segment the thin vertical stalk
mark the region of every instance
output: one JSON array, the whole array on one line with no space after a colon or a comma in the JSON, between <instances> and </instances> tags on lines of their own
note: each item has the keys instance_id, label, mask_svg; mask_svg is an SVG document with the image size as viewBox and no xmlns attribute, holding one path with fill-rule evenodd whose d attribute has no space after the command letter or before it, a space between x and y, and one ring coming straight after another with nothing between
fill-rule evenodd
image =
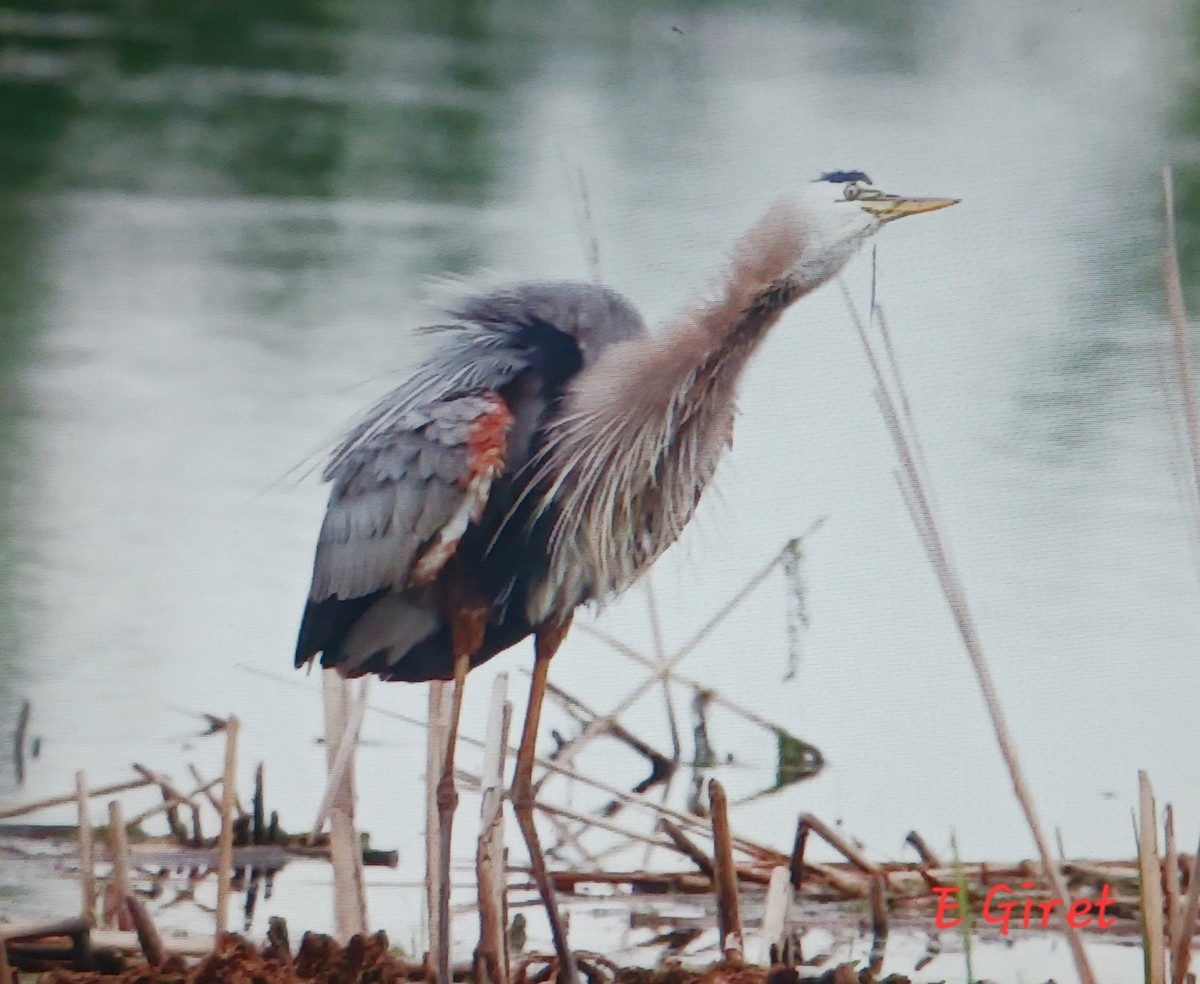
<instances>
[{"instance_id":1,"label":"thin vertical stalk","mask_svg":"<svg viewBox=\"0 0 1200 984\"><path fill-rule=\"evenodd\" d=\"M239 719L231 714L224 726L226 740L221 801L221 824L218 842L218 888L215 921L216 937L228 932L228 912L231 889L233 845L233 830L236 795L237 750L239 727Z\"/></svg>"},{"instance_id":2,"label":"thin vertical stalk","mask_svg":"<svg viewBox=\"0 0 1200 984\"><path fill-rule=\"evenodd\" d=\"M714 847L714 882L718 915L719 948L727 962L741 962L744 954L744 942L737 883L737 871L733 857L733 848L728 817L728 800L722 784L713 778L709 783L709 790L712 832Z\"/></svg>"},{"instance_id":3,"label":"thin vertical stalk","mask_svg":"<svg viewBox=\"0 0 1200 984\"><path fill-rule=\"evenodd\" d=\"M1163 914L1163 897L1160 859L1158 853L1156 808L1148 774L1139 770L1139 809L1138 850L1143 930L1143 940L1147 984L1166 984Z\"/></svg>"},{"instance_id":4,"label":"thin vertical stalk","mask_svg":"<svg viewBox=\"0 0 1200 984\"><path fill-rule=\"evenodd\" d=\"M85 920L94 923L96 908L96 887L93 831L90 818L89 795L86 773L81 770L76 773L76 792L78 823L77 832L79 853L82 915Z\"/></svg>"},{"instance_id":5,"label":"thin vertical stalk","mask_svg":"<svg viewBox=\"0 0 1200 984\"><path fill-rule=\"evenodd\" d=\"M512 707L507 701L507 675L502 673L495 677L488 720L481 777L482 800L476 858L476 869L480 924L480 935L476 958L476 980L483 984L507 984L505 905L503 810L504 785L503 781L504 755Z\"/></svg>"},{"instance_id":6,"label":"thin vertical stalk","mask_svg":"<svg viewBox=\"0 0 1200 984\"><path fill-rule=\"evenodd\" d=\"M124 900L130 894L128 852L125 826L121 804L116 799L109 802L110 845L112 868L112 887L108 897L114 903L111 915L119 926L121 920L119 915L125 904Z\"/></svg>"},{"instance_id":7,"label":"thin vertical stalk","mask_svg":"<svg viewBox=\"0 0 1200 984\"><path fill-rule=\"evenodd\" d=\"M1017 799L1035 842L1046 875L1057 897L1065 900L1060 919L1082 984L1094 984L1095 978L1089 963L1080 932L1064 917L1072 902L1059 865L1054 860L1018 757L962 584L936 520L927 481L914 450L914 443L893 395L893 385L887 378L843 279L839 284L875 381L877 401L901 463L898 480L903 498L950 609L985 703Z\"/></svg>"},{"instance_id":8,"label":"thin vertical stalk","mask_svg":"<svg viewBox=\"0 0 1200 984\"><path fill-rule=\"evenodd\" d=\"M427 971L430 981L439 963L438 942L440 935L440 916L438 902L440 894L439 850L440 836L440 823L437 802L437 786L442 773L448 733L450 708L450 687L447 681L434 680L430 683L428 694L426 767L426 907L428 932Z\"/></svg>"}]
</instances>

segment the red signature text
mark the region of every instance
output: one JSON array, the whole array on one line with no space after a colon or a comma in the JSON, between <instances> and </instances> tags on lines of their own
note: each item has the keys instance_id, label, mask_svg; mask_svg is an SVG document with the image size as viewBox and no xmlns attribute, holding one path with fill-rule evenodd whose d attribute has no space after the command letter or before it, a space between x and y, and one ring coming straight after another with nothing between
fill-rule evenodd
<instances>
[{"instance_id":1,"label":"red signature text","mask_svg":"<svg viewBox=\"0 0 1200 984\"><path fill-rule=\"evenodd\" d=\"M1063 900L1056 898L1038 901L1028 898L1013 898L1011 887L1005 883L997 883L986 895L981 916L985 922L999 926L1001 934L1007 936L1012 927L1028 929L1034 924L1048 929L1055 909L1065 909L1065 916L1069 925L1076 928L1084 928L1093 924L1102 929L1110 928L1117 921L1106 913L1107 907L1115 901L1107 884L1103 884L1100 896L1095 899L1077 899L1067 909ZM960 907L960 890L955 887L936 887L932 890L940 896L935 919L938 928L947 929L960 925L965 917L951 914ZM1035 888L1034 882L1023 882L1020 887L1027 890Z\"/></svg>"}]
</instances>

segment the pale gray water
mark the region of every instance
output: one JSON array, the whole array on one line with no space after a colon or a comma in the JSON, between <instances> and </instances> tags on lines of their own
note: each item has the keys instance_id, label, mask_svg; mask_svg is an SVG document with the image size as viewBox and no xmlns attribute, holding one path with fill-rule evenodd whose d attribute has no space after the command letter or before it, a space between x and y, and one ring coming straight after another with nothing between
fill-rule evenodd
<instances>
[{"instance_id":1,"label":"pale gray water","mask_svg":"<svg viewBox=\"0 0 1200 984\"><path fill-rule=\"evenodd\" d=\"M1193 146L1195 11L1135 3L823 2L815 4L514 2L407 6L346 2L209 6L176 22L0 10L2 437L3 707L28 696L44 748L17 800L63 791L81 767L99 784L137 760L179 774L189 760L214 773L220 749L210 741L180 748L197 726L184 712L239 713L247 764L266 759L270 798L292 828L312 822L324 768L316 680L272 683L246 668L287 676L324 490L289 473L402 373L416 350L411 328L435 317L425 281L434 274L587 277L574 175L585 174L604 278L661 321L718 271L724 250L768 201L829 167L861 167L888 189L963 197L961 207L887 230L878 243L878 280L957 557L1038 805L1073 855L1128 855L1137 769L1147 768L1189 846L1200 824L1194 729L1200 698L1198 588L1155 362L1165 335L1156 256L1162 234L1158 167ZM893 482L894 455L874 404L867 369L836 288L807 300L777 331L749 376L735 447L693 530L655 573L669 644L681 642L788 538L828 514L807 555L811 618L798 679L785 685L784 585L776 576L681 668L821 747L830 764L817 780L738 812L739 828L784 845L800 808L844 824L879 857L896 856L910 827L944 850L952 828L965 855L1000 859L1032 853L969 668ZM362 827L404 855L403 879L419 872L420 732L371 717L360 765ZM578 633L554 667L557 680L603 710L643 674ZM731 716L713 715L713 741L757 768L721 770L736 796L768 784L774 748ZM479 735L492 673L529 666L524 646L472 675L467 727ZM607 630L649 648L643 596L637 591L602 616ZM1179 172L1186 279L1193 273L1200 202L1194 170ZM372 915L404 941L412 912L381 890ZM639 703L628 722L666 746L658 697ZM423 687L378 688L379 703L423 715ZM583 763L631 785L641 774L598 747ZM861 307L870 294L867 256L846 275ZM324 895L304 904L313 926L326 917ZM475 830L460 824L464 856Z\"/></svg>"}]
</instances>

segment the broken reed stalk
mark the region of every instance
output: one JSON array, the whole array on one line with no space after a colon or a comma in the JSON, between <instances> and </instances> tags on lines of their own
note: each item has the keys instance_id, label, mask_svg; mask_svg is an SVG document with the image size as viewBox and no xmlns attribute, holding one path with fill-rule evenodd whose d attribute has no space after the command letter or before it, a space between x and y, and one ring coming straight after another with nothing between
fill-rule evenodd
<instances>
[{"instance_id":1,"label":"broken reed stalk","mask_svg":"<svg viewBox=\"0 0 1200 984\"><path fill-rule=\"evenodd\" d=\"M1177 853L1174 826L1174 815L1172 806L1168 804L1165 808L1164 829L1164 865L1162 878L1165 904L1165 952L1173 961L1174 945L1180 933L1181 914L1179 872L1179 861Z\"/></svg>"},{"instance_id":2,"label":"broken reed stalk","mask_svg":"<svg viewBox=\"0 0 1200 984\"><path fill-rule=\"evenodd\" d=\"M93 831L90 819L89 797L86 773L81 770L76 773L77 834L79 855L82 915L85 920L93 920L96 912L96 887Z\"/></svg>"},{"instance_id":3,"label":"broken reed stalk","mask_svg":"<svg viewBox=\"0 0 1200 984\"><path fill-rule=\"evenodd\" d=\"M220 809L221 826L218 841L218 872L217 901L215 915L215 937L217 941L228 929L228 912L232 873L233 833L236 791L237 745L239 729L239 719L232 714L224 726L226 740Z\"/></svg>"},{"instance_id":4,"label":"broken reed stalk","mask_svg":"<svg viewBox=\"0 0 1200 984\"><path fill-rule=\"evenodd\" d=\"M7 949L7 941L0 937L0 984L14 984L14 976L8 960Z\"/></svg>"},{"instance_id":5,"label":"broken reed stalk","mask_svg":"<svg viewBox=\"0 0 1200 984\"><path fill-rule=\"evenodd\" d=\"M798 820L792 855L790 859L790 881L794 891L799 891L803 880L805 864L804 858L809 830L803 813Z\"/></svg>"},{"instance_id":6,"label":"broken reed stalk","mask_svg":"<svg viewBox=\"0 0 1200 984\"><path fill-rule=\"evenodd\" d=\"M944 866L938 855L932 850L924 839L914 830L909 832L905 841L912 846L920 858L924 866L932 868L940 868Z\"/></svg>"},{"instance_id":7,"label":"broken reed stalk","mask_svg":"<svg viewBox=\"0 0 1200 984\"><path fill-rule=\"evenodd\" d=\"M998 745L1009 773L1015 795L1034 839L1045 873L1063 904L1059 917L1082 984L1095 984L1095 977L1083 945L1081 932L1065 918L1073 902L1058 864L1054 860L1016 751L963 586L937 523L927 482L914 449L917 443L914 421L901 417L893 390L904 391L897 367L893 365L894 381L889 383L844 281L840 276L838 282L870 367L876 386L875 395L901 464L897 478L902 496L949 607L984 700Z\"/></svg>"},{"instance_id":8,"label":"broken reed stalk","mask_svg":"<svg viewBox=\"0 0 1200 984\"><path fill-rule=\"evenodd\" d=\"M889 930L889 924L887 902L887 882L882 873L873 874L870 880L870 892L869 896L872 916L872 942L869 959L868 969L874 977L881 975Z\"/></svg>"},{"instance_id":9,"label":"broken reed stalk","mask_svg":"<svg viewBox=\"0 0 1200 984\"><path fill-rule=\"evenodd\" d=\"M313 835L318 833L327 816L330 824L330 859L333 870L335 935L344 946L354 935L367 933L366 900L362 869L362 850L355 827L354 751L357 747L357 726L361 723L364 700L353 698L352 684L334 669L323 671L322 680L327 770L327 787Z\"/></svg>"},{"instance_id":10,"label":"broken reed stalk","mask_svg":"<svg viewBox=\"0 0 1200 984\"><path fill-rule=\"evenodd\" d=\"M265 796L264 792L265 778L264 764L260 762L256 768L254 790L252 801L252 822L251 843L256 844L261 844L265 842L266 823L265 810Z\"/></svg>"},{"instance_id":11,"label":"broken reed stalk","mask_svg":"<svg viewBox=\"0 0 1200 984\"><path fill-rule=\"evenodd\" d=\"M130 893L128 854L126 830L120 801L114 800L108 802L110 845L112 867L111 880L111 891L108 897L115 902L110 912L106 913L108 920L120 924L119 913L124 904L124 900Z\"/></svg>"},{"instance_id":12,"label":"broken reed stalk","mask_svg":"<svg viewBox=\"0 0 1200 984\"><path fill-rule=\"evenodd\" d=\"M480 925L480 935L476 955L476 980L481 984L508 984L505 902L504 840L503 836L504 756L512 707L507 701L507 674L501 673L494 679L488 719L481 776L482 798L476 864Z\"/></svg>"},{"instance_id":13,"label":"broken reed stalk","mask_svg":"<svg viewBox=\"0 0 1200 984\"><path fill-rule=\"evenodd\" d=\"M0 820L10 819L47 808L72 803L77 800L77 792L72 792L67 794L56 796L10 808L0 811ZM90 790L89 797L93 798L102 796L106 796L142 788L154 784L144 778L111 785Z\"/></svg>"},{"instance_id":14,"label":"broken reed stalk","mask_svg":"<svg viewBox=\"0 0 1200 984\"><path fill-rule=\"evenodd\" d=\"M1200 916L1200 846L1198 846L1196 854L1192 856L1187 883L1187 896L1179 931L1174 941L1174 949L1172 963L1172 984L1184 984L1188 974L1192 948L1191 944Z\"/></svg>"},{"instance_id":15,"label":"broken reed stalk","mask_svg":"<svg viewBox=\"0 0 1200 984\"><path fill-rule=\"evenodd\" d=\"M786 953L789 930L788 920L793 898L789 867L777 866L772 869L768 886L761 931L762 938L761 963L767 965L783 962Z\"/></svg>"},{"instance_id":16,"label":"broken reed stalk","mask_svg":"<svg viewBox=\"0 0 1200 984\"><path fill-rule=\"evenodd\" d=\"M714 884L718 915L719 949L727 962L740 962L744 955L744 942L737 884L737 871L733 861L733 848L728 817L728 803L726 794L719 780L710 779L709 788L712 834L714 845Z\"/></svg>"},{"instance_id":17,"label":"broken reed stalk","mask_svg":"<svg viewBox=\"0 0 1200 984\"><path fill-rule=\"evenodd\" d=\"M1166 984L1163 915L1163 898L1160 862L1157 845L1157 820L1155 803L1148 775L1144 770L1139 770L1139 807L1138 850L1143 928L1143 942L1147 984Z\"/></svg>"},{"instance_id":18,"label":"broken reed stalk","mask_svg":"<svg viewBox=\"0 0 1200 984\"><path fill-rule=\"evenodd\" d=\"M162 939L144 904L132 894L127 894L124 898L124 904L130 916L141 948L147 962L152 967L157 967L165 963L165 952Z\"/></svg>"},{"instance_id":19,"label":"broken reed stalk","mask_svg":"<svg viewBox=\"0 0 1200 984\"><path fill-rule=\"evenodd\" d=\"M450 685L445 681L430 681L428 695L426 769L426 874L425 881L428 936L427 961L427 975L431 981L440 961L438 941L441 937L439 904L440 890L439 854L440 824L437 803L437 785L442 772L448 735L450 708Z\"/></svg>"}]
</instances>

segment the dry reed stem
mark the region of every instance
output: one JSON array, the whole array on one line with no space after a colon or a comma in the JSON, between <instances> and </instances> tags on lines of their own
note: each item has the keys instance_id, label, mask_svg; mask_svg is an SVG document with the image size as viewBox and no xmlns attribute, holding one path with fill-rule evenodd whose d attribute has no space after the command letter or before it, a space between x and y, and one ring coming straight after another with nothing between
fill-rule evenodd
<instances>
[{"instance_id":1,"label":"dry reed stem","mask_svg":"<svg viewBox=\"0 0 1200 984\"><path fill-rule=\"evenodd\" d=\"M353 695L351 682L340 676L336 670L326 670L322 676L326 755L328 775L326 790L313 834L317 834L327 815L330 823L330 861L333 869L335 935L343 946L354 936L367 933L368 923L362 865L362 850L355 827L354 754L357 748L357 736L363 708L362 691L357 701Z\"/></svg>"},{"instance_id":2,"label":"dry reed stem","mask_svg":"<svg viewBox=\"0 0 1200 984\"><path fill-rule=\"evenodd\" d=\"M1163 169L1163 176L1168 232L1168 243L1162 257L1163 274L1167 293L1168 306L1173 333L1173 352L1192 474L1193 488L1200 490L1200 415L1197 411L1188 338L1186 309L1183 297L1175 235L1173 182L1172 169L1168 166Z\"/></svg>"},{"instance_id":3,"label":"dry reed stem","mask_svg":"<svg viewBox=\"0 0 1200 984\"><path fill-rule=\"evenodd\" d=\"M786 949L789 926L788 921L793 899L793 894L788 867L780 865L772 869L769 881L761 928L762 944L760 963L766 966L780 961Z\"/></svg>"},{"instance_id":4,"label":"dry reed stem","mask_svg":"<svg viewBox=\"0 0 1200 984\"><path fill-rule=\"evenodd\" d=\"M1148 774L1143 770L1139 770L1139 814L1138 847L1144 940L1148 984L1165 984L1163 906L1161 863L1158 853L1156 808Z\"/></svg>"},{"instance_id":5,"label":"dry reed stem","mask_svg":"<svg viewBox=\"0 0 1200 984\"><path fill-rule=\"evenodd\" d=\"M78 844L80 863L80 876L82 915L85 920L94 920L96 909L96 888L94 846L94 837L90 819L89 797L86 773L81 770L76 773L76 789Z\"/></svg>"},{"instance_id":6,"label":"dry reed stem","mask_svg":"<svg viewBox=\"0 0 1200 984\"><path fill-rule=\"evenodd\" d=\"M228 930L228 906L231 887L233 844L233 829L236 792L237 746L239 730L239 718L231 715L224 726L226 740L220 809L221 823L218 841L218 886L215 916L215 934L217 939Z\"/></svg>"},{"instance_id":7,"label":"dry reed stem","mask_svg":"<svg viewBox=\"0 0 1200 984\"><path fill-rule=\"evenodd\" d=\"M798 821L789 868L791 885L794 891L799 891L803 880L805 863L804 858L809 830L802 814Z\"/></svg>"},{"instance_id":8,"label":"dry reed stem","mask_svg":"<svg viewBox=\"0 0 1200 984\"><path fill-rule=\"evenodd\" d=\"M1082 984L1094 984L1095 980L1080 934L1064 917L1072 901L1059 867L1052 855L1021 766L962 585L936 521L927 484L914 451L913 439L896 407L892 387L885 375L844 281L839 277L838 282L875 380L877 401L901 463L898 479L903 498L950 609L982 694L1002 756L1006 764L1016 797L1035 841L1042 864L1057 896L1064 900L1060 919Z\"/></svg>"},{"instance_id":9,"label":"dry reed stem","mask_svg":"<svg viewBox=\"0 0 1200 984\"><path fill-rule=\"evenodd\" d=\"M1164 830L1164 856L1162 880L1165 902L1166 919L1165 926L1165 950L1169 958L1173 955L1175 942L1179 936L1182 912L1180 903L1179 864L1175 836L1173 807L1169 804L1165 807Z\"/></svg>"},{"instance_id":10,"label":"dry reed stem","mask_svg":"<svg viewBox=\"0 0 1200 984\"><path fill-rule=\"evenodd\" d=\"M345 696L341 698L347 705L347 710L341 717L341 728L337 735L326 734L327 750L327 785L310 836L310 843L315 843L331 811L334 799L339 796L339 790L344 795L343 778L352 767L359 734L367 705L370 677L363 677L358 697L354 700L350 695L350 681L344 681L346 689ZM323 679L327 679L330 673L338 674L336 670L324 670ZM331 760L329 750L331 741L336 750Z\"/></svg>"},{"instance_id":11,"label":"dry reed stem","mask_svg":"<svg viewBox=\"0 0 1200 984\"><path fill-rule=\"evenodd\" d=\"M932 850L924 839L915 830L909 832L905 841L912 846L921 859L923 865L933 868L939 868L944 866L938 855Z\"/></svg>"},{"instance_id":12,"label":"dry reed stem","mask_svg":"<svg viewBox=\"0 0 1200 984\"><path fill-rule=\"evenodd\" d=\"M112 871L112 892L110 897L118 901L109 916L116 919L125 899L130 893L128 854L128 848L125 825L120 802L112 799L109 803L109 824Z\"/></svg>"},{"instance_id":13,"label":"dry reed stem","mask_svg":"<svg viewBox=\"0 0 1200 984\"><path fill-rule=\"evenodd\" d=\"M0 938L0 984L14 984L14 976L8 960L7 951L7 942L2 938Z\"/></svg>"},{"instance_id":14,"label":"dry reed stem","mask_svg":"<svg viewBox=\"0 0 1200 984\"><path fill-rule=\"evenodd\" d=\"M555 804L539 802L535 802L534 808L551 817L560 817L623 836L629 840L669 849L674 846L669 840L635 830L598 815L581 813ZM625 850L625 844L620 849Z\"/></svg>"},{"instance_id":15,"label":"dry reed stem","mask_svg":"<svg viewBox=\"0 0 1200 984\"><path fill-rule=\"evenodd\" d=\"M662 817L659 821L659 827L670 839L675 848L690 859L694 863L701 873L711 878L714 878L714 862L674 824L668 818Z\"/></svg>"},{"instance_id":16,"label":"dry reed stem","mask_svg":"<svg viewBox=\"0 0 1200 984\"><path fill-rule=\"evenodd\" d=\"M757 726L773 733L777 726L754 712L738 704L717 691L697 680L672 669L663 676L664 681L670 680L691 688L704 691L711 696L712 701ZM650 668L655 668L657 664L655 660L631 646L591 624L580 624L576 629L603 642L611 648L632 660Z\"/></svg>"},{"instance_id":17,"label":"dry reed stem","mask_svg":"<svg viewBox=\"0 0 1200 984\"><path fill-rule=\"evenodd\" d=\"M203 795L219 816L222 812L222 804L212 791L221 782L220 778L214 781L206 781L193 764L189 763L188 767L193 779L198 784L193 796Z\"/></svg>"},{"instance_id":18,"label":"dry reed stem","mask_svg":"<svg viewBox=\"0 0 1200 984\"><path fill-rule=\"evenodd\" d=\"M861 852L835 831L812 814L806 813L801 816L800 821L832 846L849 861L871 876L881 876L882 872L879 866L868 860Z\"/></svg>"},{"instance_id":19,"label":"dry reed stem","mask_svg":"<svg viewBox=\"0 0 1200 984\"><path fill-rule=\"evenodd\" d=\"M480 811L480 831L477 844L476 864L480 933L476 956L476 979L482 984L508 984L506 927L504 921L505 893L503 824L504 771L504 751L511 714L511 704L507 703L507 674L501 673L494 679L488 719L481 776L482 801Z\"/></svg>"},{"instance_id":20,"label":"dry reed stem","mask_svg":"<svg viewBox=\"0 0 1200 984\"><path fill-rule=\"evenodd\" d=\"M10 819L47 808L77 802L77 791L66 794L47 798L0 811L0 820ZM90 798L110 795L142 788L154 784L144 778L97 788L89 791Z\"/></svg>"},{"instance_id":21,"label":"dry reed stem","mask_svg":"<svg viewBox=\"0 0 1200 984\"><path fill-rule=\"evenodd\" d=\"M737 869L733 862L733 849L728 816L728 800L722 785L717 779L711 779L708 784L714 852L714 884L717 906L719 942L719 948L726 961L735 962L742 960L744 953L744 943L737 883Z\"/></svg>"},{"instance_id":22,"label":"dry reed stem","mask_svg":"<svg viewBox=\"0 0 1200 984\"><path fill-rule=\"evenodd\" d=\"M429 686L428 699L426 766L426 906L428 934L427 966L432 981L433 969L439 965L440 914L438 904L441 883L439 863L440 822L437 804L437 785L442 772L448 736L450 708L450 687L446 681L432 681ZM470 741L482 747L482 742Z\"/></svg>"},{"instance_id":23,"label":"dry reed stem","mask_svg":"<svg viewBox=\"0 0 1200 984\"><path fill-rule=\"evenodd\" d=\"M889 930L889 922L887 904L887 882L881 873L871 876L869 896L872 916L872 930L873 934L868 966L871 974L877 976L881 973Z\"/></svg>"},{"instance_id":24,"label":"dry reed stem","mask_svg":"<svg viewBox=\"0 0 1200 984\"><path fill-rule=\"evenodd\" d=\"M652 689L656 683L663 679L738 607L770 574L787 556L791 545L785 545L760 571L751 577L742 588L728 601L679 649L665 660L656 662L652 673L639 684L606 715L597 718L588 724L581 733L566 746L556 760L561 769L565 769L581 750L638 700ZM539 789L550 776L545 776L537 785Z\"/></svg>"}]
</instances>

